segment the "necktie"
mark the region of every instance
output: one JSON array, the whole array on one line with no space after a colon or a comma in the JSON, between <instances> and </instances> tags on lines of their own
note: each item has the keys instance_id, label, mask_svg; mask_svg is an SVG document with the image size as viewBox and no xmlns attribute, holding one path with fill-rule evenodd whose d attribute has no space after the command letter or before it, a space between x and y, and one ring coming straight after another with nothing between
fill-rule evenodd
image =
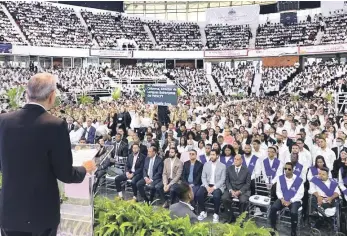
<instances>
[{"instance_id":1,"label":"necktie","mask_svg":"<svg viewBox=\"0 0 347 236\"><path fill-rule=\"evenodd\" d=\"M116 143L115 156L118 156L118 151L119 145L120 144Z\"/></svg>"},{"instance_id":2,"label":"necktie","mask_svg":"<svg viewBox=\"0 0 347 236\"><path fill-rule=\"evenodd\" d=\"M236 168L236 173L238 177L239 172L239 168Z\"/></svg>"},{"instance_id":3,"label":"necktie","mask_svg":"<svg viewBox=\"0 0 347 236\"><path fill-rule=\"evenodd\" d=\"M148 170L149 173L148 174L150 179L152 179L153 175L153 166L154 162L152 157L149 164L149 172Z\"/></svg>"}]
</instances>

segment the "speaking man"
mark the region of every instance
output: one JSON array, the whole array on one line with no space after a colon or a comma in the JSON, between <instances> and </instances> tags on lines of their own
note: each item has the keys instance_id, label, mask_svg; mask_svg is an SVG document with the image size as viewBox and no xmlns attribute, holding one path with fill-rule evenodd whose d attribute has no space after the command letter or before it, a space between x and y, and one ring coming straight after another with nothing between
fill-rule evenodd
<instances>
[{"instance_id":1,"label":"speaking man","mask_svg":"<svg viewBox=\"0 0 347 236\"><path fill-rule=\"evenodd\" d=\"M0 161L3 178L2 190L0 196L0 220L1 234L9 236L51 236L56 235L58 226L60 222L60 200L57 179L65 183L81 183L85 177L86 173L95 170L95 163L91 161L85 163L80 167L72 167L73 163L69 136L65 121L51 115L46 111L53 107L56 96L56 81L52 74L42 73L33 76L28 82L26 93L29 103L22 108L14 112L0 115Z\"/></svg>"}]
</instances>

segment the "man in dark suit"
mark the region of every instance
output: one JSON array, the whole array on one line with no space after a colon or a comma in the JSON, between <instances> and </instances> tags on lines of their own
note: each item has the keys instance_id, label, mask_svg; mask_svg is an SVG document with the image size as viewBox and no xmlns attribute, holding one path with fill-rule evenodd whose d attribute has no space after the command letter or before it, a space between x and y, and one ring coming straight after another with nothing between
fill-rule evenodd
<instances>
[{"instance_id":1,"label":"man in dark suit","mask_svg":"<svg viewBox=\"0 0 347 236\"><path fill-rule=\"evenodd\" d=\"M242 165L242 159L241 155L236 155L234 159L234 164L228 167L226 171L226 190L222 197L223 203L230 215L230 222L236 221L234 216L232 206L233 202L238 201L241 213L245 211L247 206L248 200L251 194L250 188L251 182L251 175L246 167Z\"/></svg>"},{"instance_id":2,"label":"man in dark suit","mask_svg":"<svg viewBox=\"0 0 347 236\"><path fill-rule=\"evenodd\" d=\"M2 190L0 196L0 226L2 235L13 236L35 235L50 236L56 235L57 228L60 222L60 199L57 179L65 183L79 183L83 181L87 172L94 170L95 164L91 161L84 163L84 167L72 167L73 163L69 135L64 121L51 115L46 111L53 107L56 96L56 81L53 75L46 73L34 75L29 81L27 87L27 97L30 102L21 109L14 112L0 115L0 156L1 170L3 177Z\"/></svg>"},{"instance_id":3,"label":"man in dark suit","mask_svg":"<svg viewBox=\"0 0 347 236\"><path fill-rule=\"evenodd\" d=\"M140 153L144 155L145 156L147 156L148 151L146 146L142 144L141 143L139 137L136 135L134 135L133 139L133 143L136 144L138 144L140 148ZM132 153L132 149L130 149L130 154Z\"/></svg>"},{"instance_id":4,"label":"man in dark suit","mask_svg":"<svg viewBox=\"0 0 347 236\"><path fill-rule=\"evenodd\" d=\"M119 157L127 157L128 155L128 146L121 138L121 134L117 133L115 136L115 139L114 148L112 152L112 158L113 156L116 160Z\"/></svg>"},{"instance_id":5,"label":"man in dark suit","mask_svg":"<svg viewBox=\"0 0 347 236\"><path fill-rule=\"evenodd\" d=\"M191 224L198 222L197 216L195 215L193 211L194 209L190 204L194 197L194 195L191 188L188 183L182 183L180 184L179 184L176 190L178 195L179 201L179 202L172 205L171 205L169 209L171 218L180 217L184 217L189 216Z\"/></svg>"},{"instance_id":6,"label":"man in dark suit","mask_svg":"<svg viewBox=\"0 0 347 236\"><path fill-rule=\"evenodd\" d=\"M86 127L84 132L82 136L83 137L85 137L87 141L87 144L94 144L95 142L95 137L96 131L95 127L92 126L92 121L89 117L87 120L87 127Z\"/></svg>"},{"instance_id":7,"label":"man in dark suit","mask_svg":"<svg viewBox=\"0 0 347 236\"><path fill-rule=\"evenodd\" d=\"M72 130L74 130L74 128L73 119L70 117L68 117L67 120L67 126L69 134Z\"/></svg>"},{"instance_id":8,"label":"man in dark suit","mask_svg":"<svg viewBox=\"0 0 347 236\"><path fill-rule=\"evenodd\" d=\"M148 156L145 160L145 162L143 172L143 178L137 182L137 187L141 197L148 203L153 201L156 190L158 193L161 187L163 168L163 162L161 157L157 155L157 151L156 147L152 146L148 149ZM145 192L145 187L149 189L150 191L150 195L149 200Z\"/></svg>"},{"instance_id":9,"label":"man in dark suit","mask_svg":"<svg viewBox=\"0 0 347 236\"><path fill-rule=\"evenodd\" d=\"M138 144L133 144L132 147L132 154L130 154L127 160L127 162L125 166L125 174L117 176L115 179L116 190L117 190L119 197L123 197L122 191L121 188L121 182L131 180L132 189L134 194L134 199L136 199L137 195L137 187L136 185L138 181L142 179L143 175L143 171L144 163L146 156L142 155L144 154L139 153L140 149Z\"/></svg>"},{"instance_id":10,"label":"man in dark suit","mask_svg":"<svg viewBox=\"0 0 347 236\"><path fill-rule=\"evenodd\" d=\"M182 181L182 182L187 183L191 186L194 194L195 197L195 195L202 183L201 178L203 168L203 164L201 162L197 161L197 153L195 149L189 151L189 156L190 160L185 162L183 166Z\"/></svg>"}]
</instances>

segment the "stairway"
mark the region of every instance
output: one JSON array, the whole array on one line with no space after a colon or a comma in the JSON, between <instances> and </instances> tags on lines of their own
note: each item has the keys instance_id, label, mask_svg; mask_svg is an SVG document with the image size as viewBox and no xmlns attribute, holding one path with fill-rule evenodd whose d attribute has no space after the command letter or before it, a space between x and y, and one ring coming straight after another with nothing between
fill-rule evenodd
<instances>
[{"instance_id":1,"label":"stairway","mask_svg":"<svg viewBox=\"0 0 347 236\"><path fill-rule=\"evenodd\" d=\"M15 21L11 14L8 10L6 6L0 3L0 7L4 10L3 11L6 15L12 24L14 28L19 34L22 38L24 43L25 42L27 45L31 45L30 44L27 38L22 31L19 26Z\"/></svg>"},{"instance_id":2,"label":"stairway","mask_svg":"<svg viewBox=\"0 0 347 236\"><path fill-rule=\"evenodd\" d=\"M88 29L88 26L81 14L81 13L78 9L74 8L75 13L78 18L79 18L81 23L85 28L87 32L89 32L90 37L92 37L92 36ZM95 46L99 47L99 45L95 38L92 39L93 46Z\"/></svg>"},{"instance_id":3,"label":"stairway","mask_svg":"<svg viewBox=\"0 0 347 236\"><path fill-rule=\"evenodd\" d=\"M167 80L167 84L174 84L178 86L178 88L179 88L186 94L190 96L191 95L189 91L183 86L182 87L181 83L178 82L180 81L176 81L174 77L169 74L171 73L167 73L164 75L168 78Z\"/></svg>"},{"instance_id":4,"label":"stairway","mask_svg":"<svg viewBox=\"0 0 347 236\"><path fill-rule=\"evenodd\" d=\"M251 49L255 49L256 38L257 30L258 25L257 25L252 26L251 24L250 29L252 34L252 38L249 40L249 44L248 48Z\"/></svg>"},{"instance_id":5,"label":"stairway","mask_svg":"<svg viewBox=\"0 0 347 236\"><path fill-rule=\"evenodd\" d=\"M285 91L286 88L288 83L290 82L302 71L300 67L298 68L297 68L295 72L288 77L287 80L284 81L280 86L280 92Z\"/></svg>"},{"instance_id":6,"label":"stairway","mask_svg":"<svg viewBox=\"0 0 347 236\"><path fill-rule=\"evenodd\" d=\"M146 31L153 45L156 46L157 44L154 36L151 30L148 25L149 24L144 24L143 26L145 31Z\"/></svg>"},{"instance_id":7,"label":"stairway","mask_svg":"<svg viewBox=\"0 0 347 236\"><path fill-rule=\"evenodd\" d=\"M261 73L257 73L254 75L253 86L252 84L252 89L255 88L256 94L256 96L259 96L260 94L260 90L259 92L260 85L262 81L262 75Z\"/></svg>"},{"instance_id":8,"label":"stairway","mask_svg":"<svg viewBox=\"0 0 347 236\"><path fill-rule=\"evenodd\" d=\"M324 32L320 30L319 30L316 36L316 38L314 44L315 45L320 45L321 43L322 38L324 34Z\"/></svg>"},{"instance_id":9,"label":"stairway","mask_svg":"<svg viewBox=\"0 0 347 236\"><path fill-rule=\"evenodd\" d=\"M214 76L210 75L206 75L206 78L211 86L212 92L216 94L218 93L224 95L224 92L221 87L217 80L216 80Z\"/></svg>"},{"instance_id":10,"label":"stairway","mask_svg":"<svg viewBox=\"0 0 347 236\"><path fill-rule=\"evenodd\" d=\"M203 46L205 46L207 43L206 35L205 30L205 26L207 26L202 24L198 26L200 27L199 28L201 36L201 41Z\"/></svg>"}]
</instances>

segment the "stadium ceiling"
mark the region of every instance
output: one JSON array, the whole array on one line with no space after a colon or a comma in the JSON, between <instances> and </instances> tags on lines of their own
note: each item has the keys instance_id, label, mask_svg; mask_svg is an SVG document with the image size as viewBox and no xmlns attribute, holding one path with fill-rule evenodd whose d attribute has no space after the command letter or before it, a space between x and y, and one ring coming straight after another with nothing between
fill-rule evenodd
<instances>
[{"instance_id":1,"label":"stadium ceiling","mask_svg":"<svg viewBox=\"0 0 347 236\"><path fill-rule=\"evenodd\" d=\"M155 19L160 20L166 20L189 21L205 21L205 15L206 9L211 8L225 7L257 4L264 5L276 3L278 1L124 1L124 12L130 15Z\"/></svg>"}]
</instances>

